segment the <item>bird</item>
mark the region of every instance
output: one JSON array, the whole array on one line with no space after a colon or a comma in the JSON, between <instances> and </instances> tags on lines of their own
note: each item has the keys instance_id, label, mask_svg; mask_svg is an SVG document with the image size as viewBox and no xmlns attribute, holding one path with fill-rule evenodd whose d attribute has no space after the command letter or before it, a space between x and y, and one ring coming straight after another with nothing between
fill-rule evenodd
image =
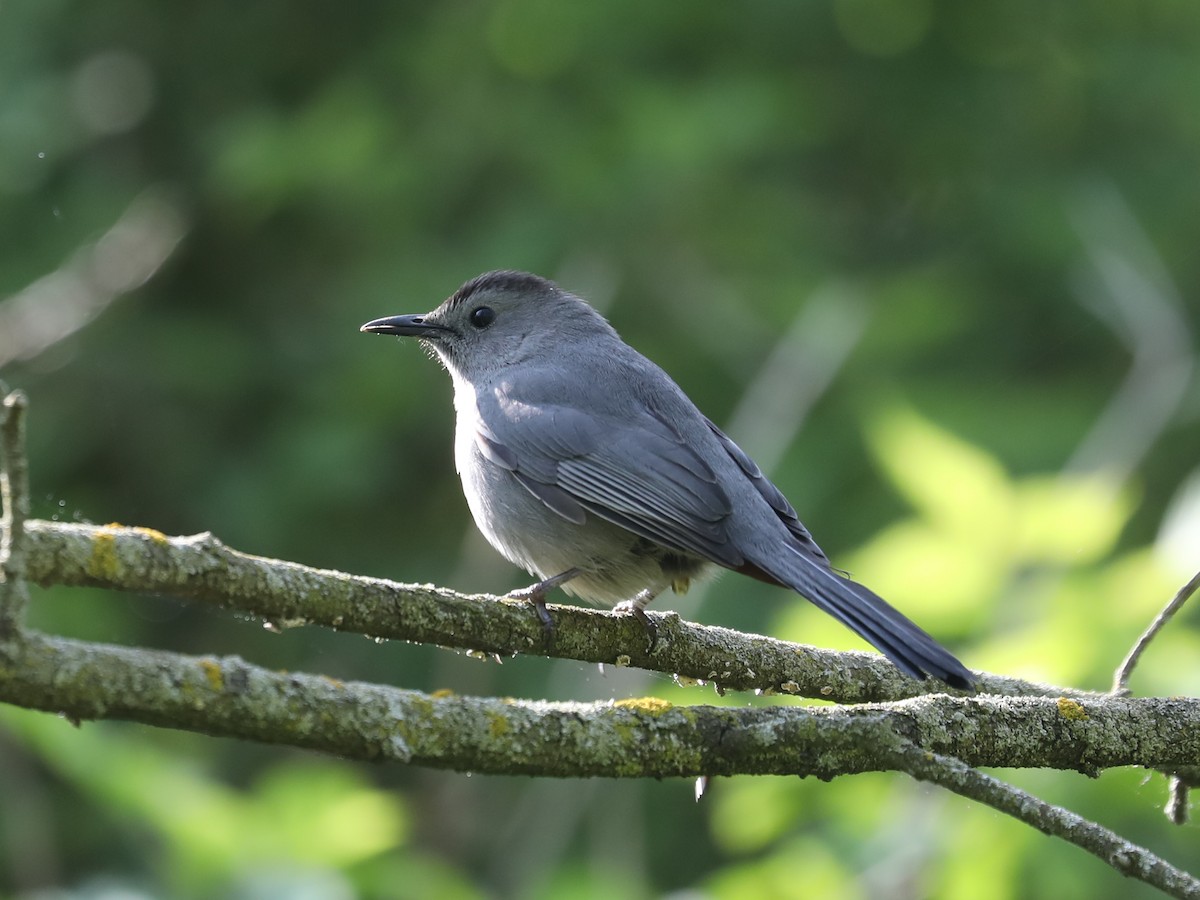
<instances>
[{"instance_id":1,"label":"bird","mask_svg":"<svg viewBox=\"0 0 1200 900\"><path fill-rule=\"evenodd\" d=\"M557 587L587 602L636 615L656 637L644 607L669 587L682 594L692 580L720 567L795 591L864 638L907 675L923 680L931 676L955 688L973 690L973 674L925 631L868 588L834 568L783 494L731 438L706 417L668 374L622 339L608 321L581 297L534 273L507 270L487 272L466 282L431 312L377 318L361 326L361 332L417 338L451 375L456 419L454 457L467 503L480 532L502 556L540 579L535 585L509 595L529 599L550 634L554 626L545 604L546 593Z\"/></svg>"}]
</instances>

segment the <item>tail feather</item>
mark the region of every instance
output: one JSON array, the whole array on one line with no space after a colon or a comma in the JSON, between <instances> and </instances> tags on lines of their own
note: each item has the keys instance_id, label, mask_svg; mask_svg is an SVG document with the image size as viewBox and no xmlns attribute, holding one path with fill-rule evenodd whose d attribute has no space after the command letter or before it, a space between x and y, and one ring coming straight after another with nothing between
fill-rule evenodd
<instances>
[{"instance_id":1,"label":"tail feather","mask_svg":"<svg viewBox=\"0 0 1200 900\"><path fill-rule=\"evenodd\" d=\"M903 672L919 680L932 676L955 688L974 690L974 677L966 667L922 629L868 588L836 573L823 562L810 559L797 549L789 553L779 554L768 562L753 561L771 578L797 591L816 606L840 621L878 649Z\"/></svg>"}]
</instances>

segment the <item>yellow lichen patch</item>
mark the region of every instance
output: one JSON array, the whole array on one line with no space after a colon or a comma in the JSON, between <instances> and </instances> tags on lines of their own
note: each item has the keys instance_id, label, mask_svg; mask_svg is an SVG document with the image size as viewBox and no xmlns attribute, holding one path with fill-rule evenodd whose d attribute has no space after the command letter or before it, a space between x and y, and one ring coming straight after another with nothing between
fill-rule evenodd
<instances>
[{"instance_id":1,"label":"yellow lichen patch","mask_svg":"<svg viewBox=\"0 0 1200 900\"><path fill-rule=\"evenodd\" d=\"M1064 697L1060 697L1057 702L1059 714L1063 717L1071 721L1078 721L1087 720L1089 717L1084 708L1078 701Z\"/></svg>"},{"instance_id":2,"label":"yellow lichen patch","mask_svg":"<svg viewBox=\"0 0 1200 900\"><path fill-rule=\"evenodd\" d=\"M674 705L662 699L651 697L631 698L619 700L614 703L616 707L657 714L663 713L672 709Z\"/></svg>"},{"instance_id":3,"label":"yellow lichen patch","mask_svg":"<svg viewBox=\"0 0 1200 900\"><path fill-rule=\"evenodd\" d=\"M488 717L489 723L489 733L492 738L500 738L507 734L510 729L510 723L504 716L497 713L489 713Z\"/></svg>"},{"instance_id":4,"label":"yellow lichen patch","mask_svg":"<svg viewBox=\"0 0 1200 900\"><path fill-rule=\"evenodd\" d=\"M220 692L223 688L224 682L223 672L220 665L216 660L210 659L200 659L199 664L212 690Z\"/></svg>"},{"instance_id":5,"label":"yellow lichen patch","mask_svg":"<svg viewBox=\"0 0 1200 900\"><path fill-rule=\"evenodd\" d=\"M91 577L101 579L110 579L116 576L119 566L119 562L116 550L116 535L109 531L101 531L95 535L92 544L92 551L87 566L87 574ZM120 527L110 525L105 528Z\"/></svg>"},{"instance_id":6,"label":"yellow lichen patch","mask_svg":"<svg viewBox=\"0 0 1200 900\"><path fill-rule=\"evenodd\" d=\"M431 692L430 696L435 699L443 699L455 696L452 690L445 688L438 689Z\"/></svg>"},{"instance_id":7,"label":"yellow lichen patch","mask_svg":"<svg viewBox=\"0 0 1200 900\"><path fill-rule=\"evenodd\" d=\"M148 539L157 544L164 545L168 544L169 540L166 535L159 531L148 527L136 527L131 529L136 533Z\"/></svg>"}]
</instances>

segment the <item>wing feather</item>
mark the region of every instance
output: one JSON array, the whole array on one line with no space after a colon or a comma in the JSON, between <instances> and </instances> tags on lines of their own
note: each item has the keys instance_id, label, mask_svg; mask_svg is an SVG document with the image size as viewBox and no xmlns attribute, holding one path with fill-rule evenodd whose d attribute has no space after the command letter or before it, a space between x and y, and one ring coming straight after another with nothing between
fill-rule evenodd
<instances>
[{"instance_id":1,"label":"wing feather","mask_svg":"<svg viewBox=\"0 0 1200 900\"><path fill-rule=\"evenodd\" d=\"M550 404L501 402L488 409L488 427L477 429L477 442L483 456L512 472L525 489L562 518L580 525L583 510L680 552L691 553L736 569L745 559L731 543L726 525L733 509L712 468L667 423L649 411L622 421Z\"/></svg>"},{"instance_id":2,"label":"wing feather","mask_svg":"<svg viewBox=\"0 0 1200 900\"><path fill-rule=\"evenodd\" d=\"M734 459L753 485L773 509L778 517L800 544L801 548L816 558L828 564L828 560L822 549L818 546L808 530L800 521L796 512L784 495L764 474L751 457L747 454L714 423L706 418L706 423L730 457Z\"/></svg>"}]
</instances>

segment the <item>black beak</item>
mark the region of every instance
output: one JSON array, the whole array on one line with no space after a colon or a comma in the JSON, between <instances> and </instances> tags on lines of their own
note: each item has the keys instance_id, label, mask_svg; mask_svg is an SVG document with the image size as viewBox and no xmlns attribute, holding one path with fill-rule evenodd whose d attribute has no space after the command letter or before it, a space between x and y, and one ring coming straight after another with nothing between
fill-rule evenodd
<instances>
[{"instance_id":1,"label":"black beak","mask_svg":"<svg viewBox=\"0 0 1200 900\"><path fill-rule=\"evenodd\" d=\"M451 331L444 326L428 322L425 315L400 315L373 320L361 326L360 331L370 333L401 336L413 336L430 339L435 338L439 334Z\"/></svg>"}]
</instances>

